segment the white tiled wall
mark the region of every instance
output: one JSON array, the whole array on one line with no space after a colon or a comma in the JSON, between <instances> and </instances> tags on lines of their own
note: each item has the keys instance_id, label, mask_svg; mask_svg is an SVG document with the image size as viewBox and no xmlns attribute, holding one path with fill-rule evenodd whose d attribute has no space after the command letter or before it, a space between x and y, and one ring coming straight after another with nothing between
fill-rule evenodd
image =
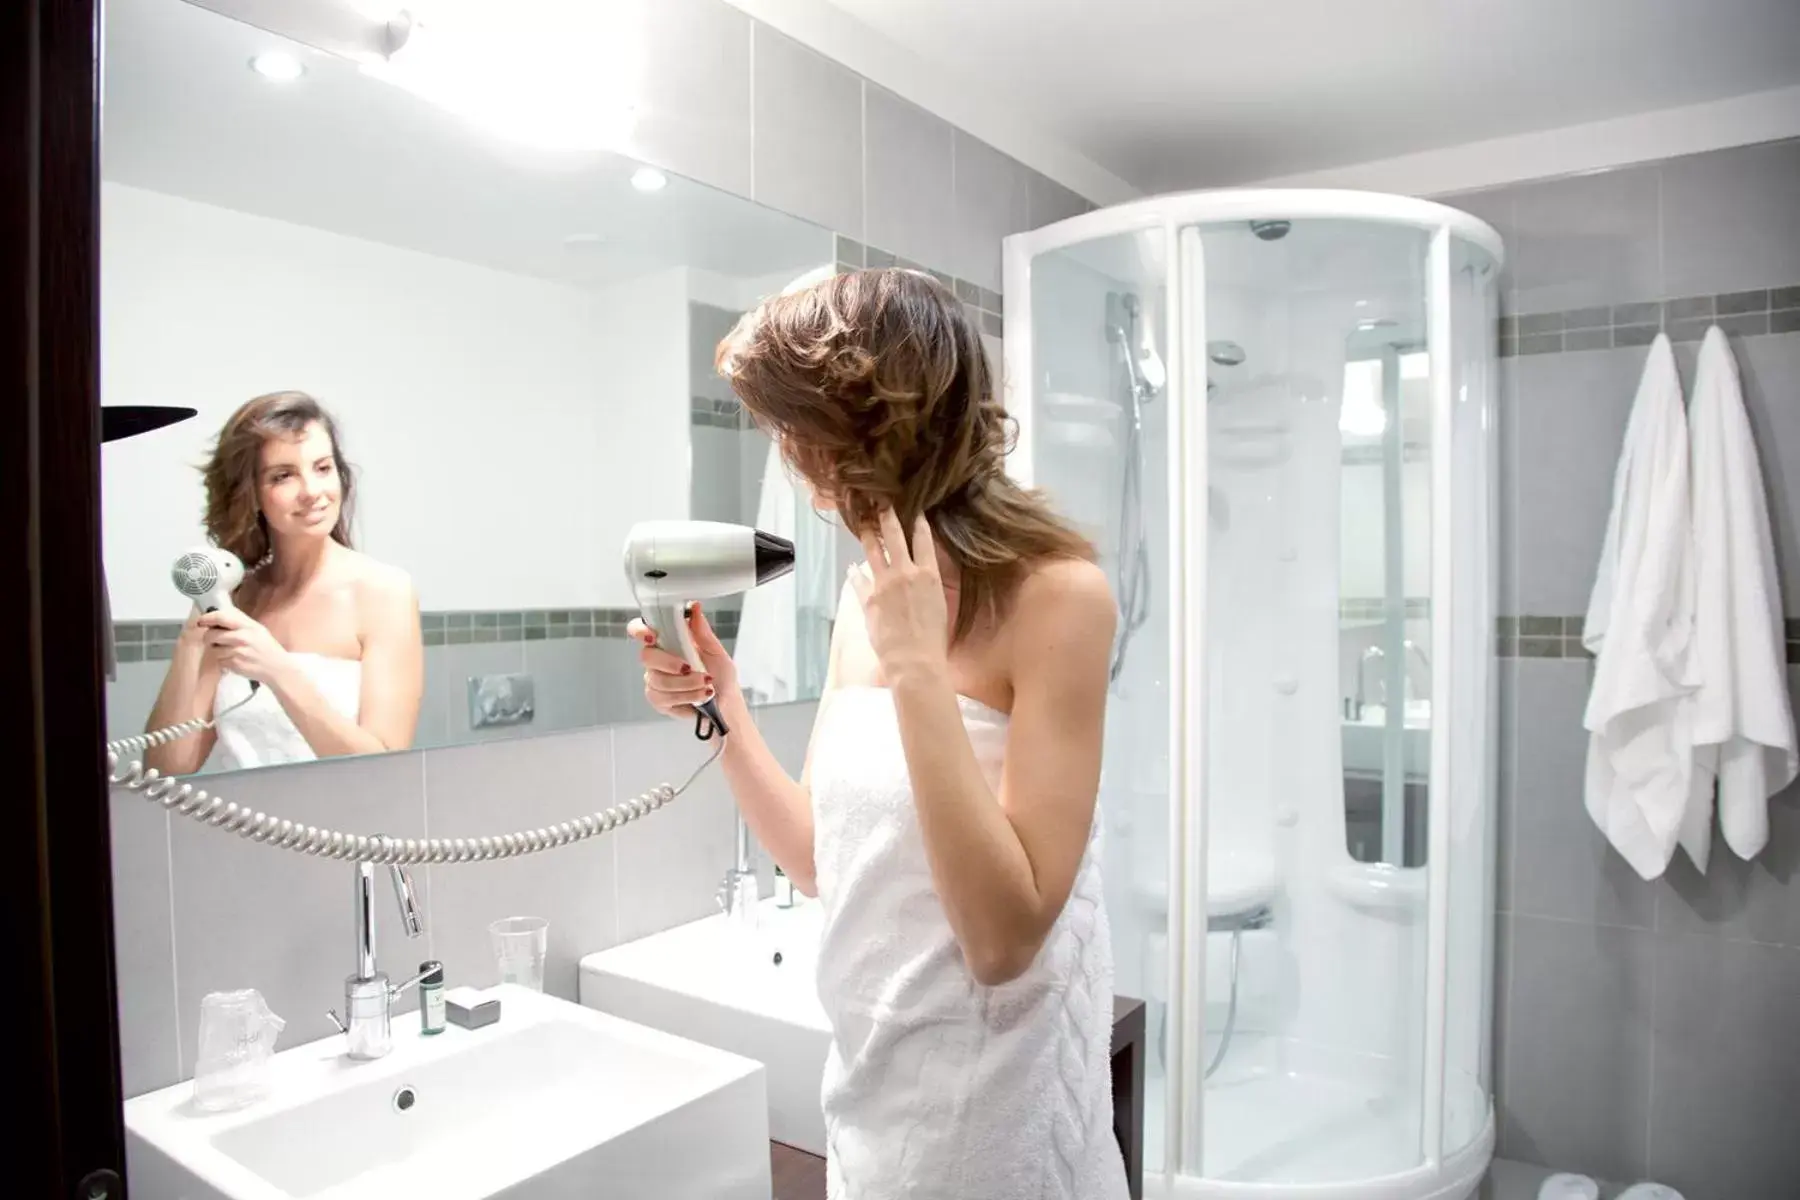
<instances>
[{"instance_id":1,"label":"white tiled wall","mask_svg":"<svg viewBox=\"0 0 1800 1200\"><path fill-rule=\"evenodd\" d=\"M789 212L927 266L997 289L1001 237L1087 210L1076 194L716 0L636 0L649 39L648 88L629 150L647 162ZM112 802L124 1079L128 1095L167 1085L192 1072L199 1000L206 991L255 986L288 1022L282 1042L291 1046L329 1033L323 1010L339 1003L351 955L350 868L256 846L166 815L134 795ZM722 776L714 770L672 807L619 834L518 862L441 867L418 872L430 932L414 943L402 937L384 885L379 902L380 962L397 976L428 956L443 959L451 982L492 980L484 926L495 917L524 913L548 917L552 932L547 988L573 998L578 955L706 914L731 851L734 823ZM354 831L451 837L534 826L599 808L689 771L703 752L680 723L662 721L208 779L231 799L287 817ZM814 706L766 710L758 720L785 766L799 771ZM577 667L560 661L525 664L545 678ZM601 661L584 669L629 671L632 664Z\"/></svg>"}]
</instances>

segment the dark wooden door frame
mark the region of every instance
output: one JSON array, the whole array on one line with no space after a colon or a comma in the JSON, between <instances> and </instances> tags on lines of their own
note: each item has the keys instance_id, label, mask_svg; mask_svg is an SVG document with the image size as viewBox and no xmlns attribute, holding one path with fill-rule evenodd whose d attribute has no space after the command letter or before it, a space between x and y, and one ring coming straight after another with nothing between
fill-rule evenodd
<instances>
[{"instance_id":1,"label":"dark wooden door frame","mask_svg":"<svg viewBox=\"0 0 1800 1200\"><path fill-rule=\"evenodd\" d=\"M5 0L0 3L0 565L0 684L10 699L0 729L0 769L6 782L0 828L0 905L6 913L6 966L15 983L8 1117L19 1122L6 1170L8 1195L95 1200L123 1197L124 1159L113 946L108 797L104 778L98 407L98 126L99 0Z\"/></svg>"}]
</instances>

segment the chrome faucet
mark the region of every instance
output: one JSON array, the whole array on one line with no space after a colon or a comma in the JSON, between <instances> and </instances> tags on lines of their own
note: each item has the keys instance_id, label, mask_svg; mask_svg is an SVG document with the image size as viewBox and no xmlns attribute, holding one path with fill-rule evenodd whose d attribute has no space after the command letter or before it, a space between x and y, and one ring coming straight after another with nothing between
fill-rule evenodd
<instances>
[{"instance_id":1,"label":"chrome faucet","mask_svg":"<svg viewBox=\"0 0 1800 1200\"><path fill-rule=\"evenodd\" d=\"M1385 653L1379 645L1371 645L1363 651L1358 664L1356 693L1352 720L1361 721L1365 709L1367 669L1371 661L1385 661ZM1385 684L1383 694L1385 699Z\"/></svg>"},{"instance_id":2,"label":"chrome faucet","mask_svg":"<svg viewBox=\"0 0 1800 1200\"><path fill-rule=\"evenodd\" d=\"M361 1061L380 1059L392 1049L391 1016L393 1003L422 978L419 974L396 986L376 966L373 892L374 864L357 863L354 882L353 907L355 945L355 972L345 978L344 1004L346 1017L340 1019L334 1009L326 1014L347 1040L347 1057ZM424 930L410 874L399 864L388 865L404 928L409 939L419 937Z\"/></svg>"},{"instance_id":3,"label":"chrome faucet","mask_svg":"<svg viewBox=\"0 0 1800 1200\"><path fill-rule=\"evenodd\" d=\"M716 898L729 923L736 924L743 928L752 929L756 926L759 885L752 860L751 835L746 821L740 810L736 815L736 846L734 864L727 871Z\"/></svg>"}]
</instances>

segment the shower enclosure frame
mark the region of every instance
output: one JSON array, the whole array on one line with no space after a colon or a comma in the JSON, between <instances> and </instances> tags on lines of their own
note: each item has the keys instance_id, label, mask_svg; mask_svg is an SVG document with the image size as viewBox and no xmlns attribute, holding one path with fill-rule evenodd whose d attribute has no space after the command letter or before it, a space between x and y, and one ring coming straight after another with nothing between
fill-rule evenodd
<instances>
[{"instance_id":1,"label":"shower enclosure frame","mask_svg":"<svg viewBox=\"0 0 1800 1200\"><path fill-rule=\"evenodd\" d=\"M1200 1160L1204 1113L1205 1006L1186 999L1206 996L1207 784L1205 773L1207 726L1208 423L1204 418L1207 391L1204 227L1233 222L1331 220L1385 223L1429 233L1426 279L1431 428L1430 570L1433 612L1458 612L1452 536L1453 329L1453 239L1465 241L1489 255L1496 275L1505 258L1500 236L1468 213L1429 201L1377 193L1322 189L1235 189L1160 196L1095 211L1005 239L1003 341L1007 410L1016 422L1017 441L1006 465L1014 478L1031 487L1036 477L1032 264L1038 256L1092 241L1158 231L1166 257L1163 342L1168 368L1169 472L1169 646L1173 664L1168 711L1170 813L1168 947L1170 1042L1165 1157L1158 1177L1146 1163L1146 1194L1167 1196L1408 1200L1451 1200L1471 1193L1492 1157L1495 1135L1488 1047L1480 1049L1487 1113L1472 1141L1445 1154L1451 804L1455 782L1492 791L1494 722L1493 671L1486 676L1484 780L1453 780L1452 739L1434 704L1428 768L1424 1081L1419 1164L1400 1172L1341 1184L1238 1183L1182 1174L1178 1164ZM1483 814L1487 829L1483 909L1487 930L1481 970L1489 1019L1480 1025L1491 1039L1494 885L1492 802ZM1453 697L1454 618L1431 621L1430 695ZM1493 521L1494 434L1491 383L1483 426L1488 521ZM1495 556L1489 540L1486 576L1490 615ZM1491 341L1487 358L1490 380L1498 347Z\"/></svg>"}]
</instances>

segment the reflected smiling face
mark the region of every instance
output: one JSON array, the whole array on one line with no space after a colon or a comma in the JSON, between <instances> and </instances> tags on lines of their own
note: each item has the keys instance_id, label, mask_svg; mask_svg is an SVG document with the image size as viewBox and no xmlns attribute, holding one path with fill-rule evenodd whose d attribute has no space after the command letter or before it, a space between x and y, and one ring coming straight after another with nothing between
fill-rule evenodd
<instances>
[{"instance_id":1,"label":"reflected smiling face","mask_svg":"<svg viewBox=\"0 0 1800 1200\"><path fill-rule=\"evenodd\" d=\"M335 448L329 434L319 422L311 423L294 436L268 438L262 444L258 474L258 505L271 533L277 539L299 537L329 538L338 521L342 502L342 481L336 467Z\"/></svg>"}]
</instances>

